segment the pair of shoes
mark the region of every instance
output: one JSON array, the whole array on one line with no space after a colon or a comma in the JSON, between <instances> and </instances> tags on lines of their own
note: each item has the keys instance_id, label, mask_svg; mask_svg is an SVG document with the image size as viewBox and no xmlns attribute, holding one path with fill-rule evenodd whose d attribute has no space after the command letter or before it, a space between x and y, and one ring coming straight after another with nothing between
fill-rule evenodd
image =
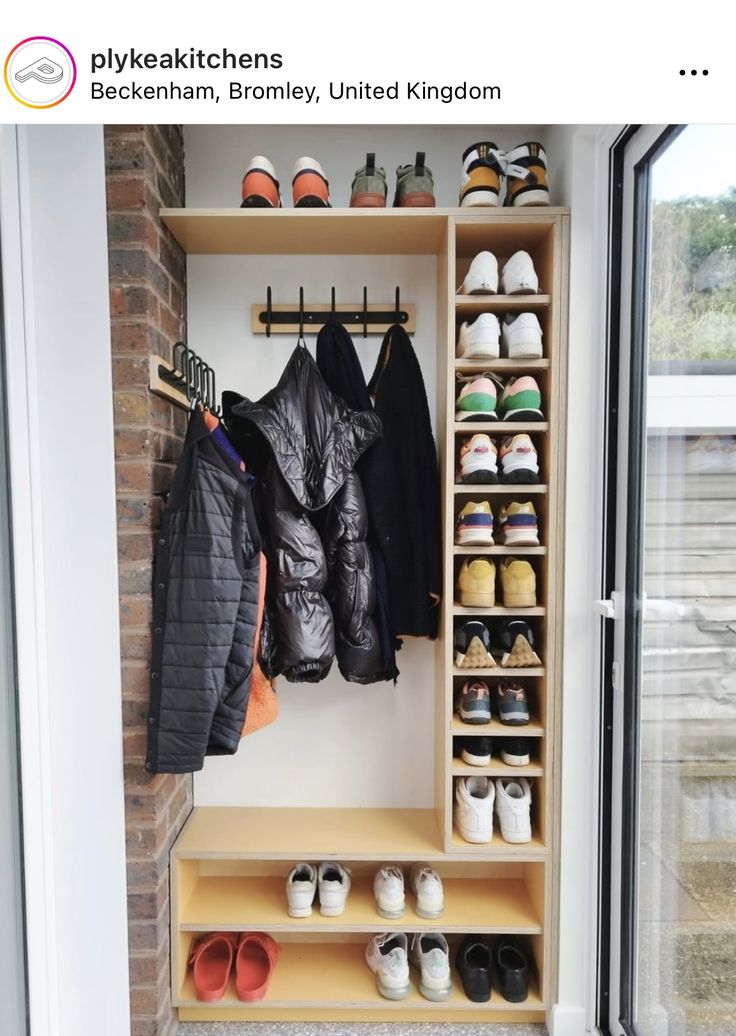
<instances>
[{"instance_id":1,"label":"pair of shoes","mask_svg":"<svg viewBox=\"0 0 736 1036\"><path fill-rule=\"evenodd\" d=\"M495 562L486 558L466 558L461 565L456 583L457 599L460 606L491 608L495 606L495 590L496 568ZM536 606L536 578L534 570L528 561L505 556L500 563L500 571L503 596L503 606L509 608L524 608Z\"/></svg>"},{"instance_id":2,"label":"pair of shoes","mask_svg":"<svg viewBox=\"0 0 736 1036\"><path fill-rule=\"evenodd\" d=\"M531 786L527 779L498 778L495 782L490 778L482 776L458 777L455 784L455 818L461 837L471 844L484 844L491 841L493 833L494 800L502 838L512 844L528 843L532 838L530 814L531 804Z\"/></svg>"},{"instance_id":3,"label":"pair of shoes","mask_svg":"<svg viewBox=\"0 0 736 1036\"><path fill-rule=\"evenodd\" d=\"M462 760L469 765L478 766L489 765L492 757L493 739L489 737L482 736L478 737L460 737L455 739L455 747L459 749ZM529 764L530 759L529 740L524 738L514 738L501 740L500 753L502 761L508 765L515 766L525 766Z\"/></svg>"},{"instance_id":4,"label":"pair of shoes","mask_svg":"<svg viewBox=\"0 0 736 1036\"><path fill-rule=\"evenodd\" d=\"M513 619L502 622L496 633L497 653L501 655L501 668L524 668L540 666L541 662L535 650L535 640L532 628L525 619ZM492 654L490 633L486 623L477 618L458 626L454 635L455 667L460 668L494 668L497 664Z\"/></svg>"},{"instance_id":5,"label":"pair of shoes","mask_svg":"<svg viewBox=\"0 0 736 1036\"><path fill-rule=\"evenodd\" d=\"M686 448L686 473L691 474L736 474L736 440L731 435L702 435L694 439L689 439Z\"/></svg>"},{"instance_id":6,"label":"pair of shoes","mask_svg":"<svg viewBox=\"0 0 736 1036\"><path fill-rule=\"evenodd\" d=\"M235 989L238 999L245 1001L261 1000L265 995L280 952L280 947L271 936L261 932L223 932L206 935L193 945L189 958L193 971L193 978L197 1000L205 1002L218 1001L224 995L233 969L235 974Z\"/></svg>"},{"instance_id":7,"label":"pair of shoes","mask_svg":"<svg viewBox=\"0 0 736 1036\"><path fill-rule=\"evenodd\" d=\"M420 970L420 991L425 998L434 1002L447 1001L452 991L448 943L444 935L438 932L414 933L410 950L407 935L399 932L377 934L367 946L365 955L368 966L375 973L379 992L385 998L394 1000L403 999L409 994L411 987L410 981L409 960Z\"/></svg>"},{"instance_id":8,"label":"pair of shoes","mask_svg":"<svg viewBox=\"0 0 736 1036\"><path fill-rule=\"evenodd\" d=\"M505 546L539 546L537 515L532 501L521 502L513 501L502 505L499 517L499 524ZM463 507L456 518L455 545L494 545L494 520L489 499L480 502L468 501Z\"/></svg>"},{"instance_id":9,"label":"pair of shoes","mask_svg":"<svg viewBox=\"0 0 736 1036\"><path fill-rule=\"evenodd\" d=\"M394 207L435 207L434 186L432 172L425 164L425 152L416 152L415 162L399 166L396 171L397 180L393 203ZM367 153L366 164L356 171L351 188L350 207L385 208L388 190L385 170L375 165L375 153Z\"/></svg>"},{"instance_id":10,"label":"pair of shoes","mask_svg":"<svg viewBox=\"0 0 736 1036\"><path fill-rule=\"evenodd\" d=\"M536 380L528 375L517 377L513 376L504 381L491 373L485 373L480 376L465 376L458 374L457 378L463 385L457 397L455 418L456 422L503 420L508 422L521 421L539 422L545 419L541 409L541 394ZM499 399L496 385L502 388L501 394Z\"/></svg>"},{"instance_id":11,"label":"pair of shoes","mask_svg":"<svg viewBox=\"0 0 736 1036\"><path fill-rule=\"evenodd\" d=\"M490 689L484 681L467 681L461 689L456 706L456 710L462 722L471 725L489 724L492 718ZM528 724L530 717L526 693L519 684L507 681L500 681L495 688L496 708L500 722L505 725L515 726Z\"/></svg>"},{"instance_id":12,"label":"pair of shoes","mask_svg":"<svg viewBox=\"0 0 736 1036\"><path fill-rule=\"evenodd\" d=\"M416 898L416 911L419 916L425 918L436 918L442 915L444 907L444 893L442 880L438 873L428 866L416 864L411 868L410 877L411 888ZM392 919L403 916L405 909L404 875L397 865L388 865L379 869L375 876L373 888L378 911L381 916Z\"/></svg>"},{"instance_id":13,"label":"pair of shoes","mask_svg":"<svg viewBox=\"0 0 736 1036\"><path fill-rule=\"evenodd\" d=\"M501 271L501 294L506 295L529 294L538 294L538 279L531 256L525 251L519 250L508 259ZM456 293L465 295L482 294L497 294L499 281L498 262L492 252L483 250L472 259L468 272Z\"/></svg>"},{"instance_id":14,"label":"pair of shoes","mask_svg":"<svg viewBox=\"0 0 736 1036\"><path fill-rule=\"evenodd\" d=\"M542 357L542 330L537 316L529 311L517 314L507 313L501 325L495 313L482 313L472 322L464 321L460 327L456 349L456 359L497 359L501 354L507 359L537 359Z\"/></svg>"},{"instance_id":15,"label":"pair of shoes","mask_svg":"<svg viewBox=\"0 0 736 1036\"><path fill-rule=\"evenodd\" d=\"M460 484L495 484L499 483L498 470L498 461L499 451L494 442L487 433L478 433L463 441L460 450L460 464L455 481ZM539 471L536 449L528 434L521 433L502 440L500 454L502 467L501 482L509 484L539 484Z\"/></svg>"},{"instance_id":16,"label":"pair of shoes","mask_svg":"<svg viewBox=\"0 0 736 1036\"><path fill-rule=\"evenodd\" d=\"M486 1002L490 1000L494 973L494 952L486 936L468 935L460 945L456 958L456 967L468 999L474 1002ZM495 970L498 976L503 997L509 1002L523 1002L528 995L530 969L527 956L519 942L511 937L500 937L495 952Z\"/></svg>"},{"instance_id":17,"label":"pair of shoes","mask_svg":"<svg viewBox=\"0 0 736 1036\"><path fill-rule=\"evenodd\" d=\"M502 181L506 179L506 193L504 205L518 207L528 205L538 206L549 205L546 152L539 142L528 142L520 145L507 152L501 151L494 142L484 141L469 146L463 154L463 181L460 192L460 207L498 206Z\"/></svg>"},{"instance_id":18,"label":"pair of shoes","mask_svg":"<svg viewBox=\"0 0 736 1036\"><path fill-rule=\"evenodd\" d=\"M342 864L327 861L319 864L318 868L308 863L297 864L288 875L286 886L289 915L293 917L309 917L312 913L312 905L317 889L319 893L320 911L322 916L339 916L343 913L351 884L351 871Z\"/></svg>"},{"instance_id":19,"label":"pair of shoes","mask_svg":"<svg viewBox=\"0 0 736 1036\"><path fill-rule=\"evenodd\" d=\"M274 167L267 157L258 155L251 159L244 175L241 192L242 196L241 207L250 208L282 208L279 183ZM293 206L302 208L330 207L329 185L320 163L311 157L305 156L296 160L292 170L292 186Z\"/></svg>"}]
</instances>

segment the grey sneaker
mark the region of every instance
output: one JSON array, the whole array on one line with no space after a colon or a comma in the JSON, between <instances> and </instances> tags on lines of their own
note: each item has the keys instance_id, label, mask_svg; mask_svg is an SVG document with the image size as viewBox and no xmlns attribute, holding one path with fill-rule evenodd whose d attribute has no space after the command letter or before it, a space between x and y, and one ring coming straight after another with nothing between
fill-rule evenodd
<instances>
[{"instance_id":1,"label":"grey sneaker","mask_svg":"<svg viewBox=\"0 0 736 1036\"><path fill-rule=\"evenodd\" d=\"M434 187L431 170L425 165L425 152L417 152L415 163L398 167L396 190L393 203L393 207L434 207L436 203L433 191Z\"/></svg>"},{"instance_id":2,"label":"grey sneaker","mask_svg":"<svg viewBox=\"0 0 736 1036\"><path fill-rule=\"evenodd\" d=\"M351 190L350 207L386 207L387 187L385 169L375 166L375 153L367 153L365 165L356 171Z\"/></svg>"}]
</instances>

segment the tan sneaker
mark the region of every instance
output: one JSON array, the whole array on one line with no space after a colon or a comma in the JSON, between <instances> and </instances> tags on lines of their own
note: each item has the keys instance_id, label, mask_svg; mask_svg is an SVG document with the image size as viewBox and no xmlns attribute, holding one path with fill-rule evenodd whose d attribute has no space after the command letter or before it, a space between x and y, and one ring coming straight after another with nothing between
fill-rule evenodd
<instances>
[{"instance_id":1,"label":"tan sneaker","mask_svg":"<svg viewBox=\"0 0 736 1036\"><path fill-rule=\"evenodd\" d=\"M503 593L504 606L511 608L517 607L523 608L536 606L536 579L534 571L531 565L528 561L511 558L504 558L501 565L501 578Z\"/></svg>"},{"instance_id":2,"label":"tan sneaker","mask_svg":"<svg viewBox=\"0 0 736 1036\"><path fill-rule=\"evenodd\" d=\"M526 545L535 546L539 545L537 518L534 506L530 501L524 502L513 501L502 506L499 518L499 525L504 537L503 541L505 545Z\"/></svg>"},{"instance_id":3,"label":"tan sneaker","mask_svg":"<svg viewBox=\"0 0 736 1036\"><path fill-rule=\"evenodd\" d=\"M475 559L466 559L461 566L457 582L457 594L459 603L463 606L491 608L495 603L495 563L481 558Z\"/></svg>"}]
</instances>

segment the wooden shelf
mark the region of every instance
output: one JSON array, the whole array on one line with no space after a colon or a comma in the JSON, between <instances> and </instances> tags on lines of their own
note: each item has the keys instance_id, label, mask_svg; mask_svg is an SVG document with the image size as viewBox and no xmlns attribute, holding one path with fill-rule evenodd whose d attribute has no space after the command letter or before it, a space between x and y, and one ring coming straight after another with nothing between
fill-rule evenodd
<instances>
[{"instance_id":1,"label":"wooden shelf","mask_svg":"<svg viewBox=\"0 0 736 1036\"><path fill-rule=\"evenodd\" d=\"M455 309L457 314L462 315L496 310L509 311L532 311L548 307L551 302L551 296L547 294L525 295L455 295Z\"/></svg>"},{"instance_id":2,"label":"wooden shelf","mask_svg":"<svg viewBox=\"0 0 736 1036\"><path fill-rule=\"evenodd\" d=\"M490 843L480 844L467 843L454 825L450 847L452 852L479 853L494 859L500 857L512 859L526 859L530 860L542 858L548 856L548 851L534 829L530 842L517 844L505 842L501 836L497 817L494 813L493 828L493 836Z\"/></svg>"},{"instance_id":3,"label":"wooden shelf","mask_svg":"<svg viewBox=\"0 0 736 1036\"><path fill-rule=\"evenodd\" d=\"M392 860L424 860L442 855L435 810L350 808L341 809L293 808L203 807L194 809L172 850L174 858L305 860L341 859Z\"/></svg>"},{"instance_id":4,"label":"wooden shelf","mask_svg":"<svg viewBox=\"0 0 736 1036\"><path fill-rule=\"evenodd\" d=\"M405 915L399 919L385 919L377 912L373 892L373 878L354 878L343 915L336 917L322 917L316 904L310 917L299 919L288 917L284 877L251 876L247 877L212 876L199 878L182 914L180 929L189 931L242 930L324 932L355 932L441 930L445 932L521 933L536 934L542 932L542 922L535 911L524 881L520 879L444 878L445 907L442 917L434 920L423 919L415 912L415 898L407 887Z\"/></svg>"},{"instance_id":5,"label":"wooden shelf","mask_svg":"<svg viewBox=\"0 0 736 1036\"><path fill-rule=\"evenodd\" d=\"M524 766L513 766L505 763L499 758L493 756L490 764L483 766L475 766L467 764L460 759L454 759L452 766L452 776L461 776L514 777L540 777L544 775L543 767L535 762L531 762ZM525 736L523 735L511 735L515 736Z\"/></svg>"},{"instance_id":6,"label":"wooden shelf","mask_svg":"<svg viewBox=\"0 0 736 1036\"><path fill-rule=\"evenodd\" d=\"M417 970L412 968L412 988L408 997L399 1001L387 1000L378 993L375 976L365 962L365 943L324 943L284 942L265 998L261 1001L243 1002L237 999L232 980L221 1001L206 1006L216 1018L218 1008L237 1007L255 1011L272 1008L325 1008L358 1007L362 1009L401 1013L408 1009L426 1010L428 1015L441 1014L443 1010L477 1011L480 1006L485 1011L532 1011L544 1008L536 984L531 984L528 999L520 1004L510 1004L502 998L500 990L495 989L489 1003L479 1006L465 997L460 981L453 966L453 991L449 1000L442 1003L429 1002L419 993ZM179 1006L204 1006L196 999L190 970L177 1001Z\"/></svg>"},{"instance_id":7,"label":"wooden shelf","mask_svg":"<svg viewBox=\"0 0 736 1036\"><path fill-rule=\"evenodd\" d=\"M550 370L550 359L505 359L481 360L471 360L455 359L454 366L457 371L471 373L500 372L519 373Z\"/></svg>"},{"instance_id":8,"label":"wooden shelf","mask_svg":"<svg viewBox=\"0 0 736 1036\"><path fill-rule=\"evenodd\" d=\"M534 616L544 616L546 612L545 608L540 606L521 608L509 608L501 606L495 606L490 608L476 607L467 607L454 603L452 610L452 615L481 615L510 617L515 616L521 617Z\"/></svg>"},{"instance_id":9,"label":"wooden shelf","mask_svg":"<svg viewBox=\"0 0 736 1036\"><path fill-rule=\"evenodd\" d=\"M455 483L453 489L455 494L490 494L497 495L501 494L515 496L533 494L546 494L548 490L547 484L534 484L530 485L516 484L459 484Z\"/></svg>"},{"instance_id":10,"label":"wooden shelf","mask_svg":"<svg viewBox=\"0 0 736 1036\"><path fill-rule=\"evenodd\" d=\"M479 432L509 436L522 433L545 433L549 431L549 426L547 422L506 422L502 420L485 422L476 421L460 422L455 422L454 427L455 434L463 433L469 435Z\"/></svg>"},{"instance_id":11,"label":"wooden shelf","mask_svg":"<svg viewBox=\"0 0 736 1036\"><path fill-rule=\"evenodd\" d=\"M451 732L453 736L487 736L503 738L520 737L542 737L545 733L543 724L532 718L528 724L513 726L502 723L494 717L489 724L467 724L462 722L457 714L453 714L451 722Z\"/></svg>"},{"instance_id":12,"label":"wooden shelf","mask_svg":"<svg viewBox=\"0 0 736 1036\"><path fill-rule=\"evenodd\" d=\"M522 669L497 665L496 667L484 668L469 668L453 667L452 672L453 676L500 678L507 676L542 677L546 675L546 671L544 667L530 667Z\"/></svg>"},{"instance_id":13,"label":"wooden shelf","mask_svg":"<svg viewBox=\"0 0 736 1036\"><path fill-rule=\"evenodd\" d=\"M517 546L509 547L500 545L488 546L465 546L455 545L452 552L456 555L474 555L478 556L489 555L522 556L543 556L547 554L547 548L543 546L534 547L532 546Z\"/></svg>"}]
</instances>

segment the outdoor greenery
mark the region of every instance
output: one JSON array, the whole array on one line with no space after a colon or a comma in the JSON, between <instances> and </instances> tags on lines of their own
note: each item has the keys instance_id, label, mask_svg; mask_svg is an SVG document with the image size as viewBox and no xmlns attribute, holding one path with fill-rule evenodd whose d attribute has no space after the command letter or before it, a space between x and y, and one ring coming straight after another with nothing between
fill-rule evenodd
<instances>
[{"instance_id":1,"label":"outdoor greenery","mask_svg":"<svg viewBox=\"0 0 736 1036\"><path fill-rule=\"evenodd\" d=\"M732 187L720 197L688 197L671 201L655 202L653 208L649 354L651 360L736 360L736 187Z\"/></svg>"}]
</instances>

